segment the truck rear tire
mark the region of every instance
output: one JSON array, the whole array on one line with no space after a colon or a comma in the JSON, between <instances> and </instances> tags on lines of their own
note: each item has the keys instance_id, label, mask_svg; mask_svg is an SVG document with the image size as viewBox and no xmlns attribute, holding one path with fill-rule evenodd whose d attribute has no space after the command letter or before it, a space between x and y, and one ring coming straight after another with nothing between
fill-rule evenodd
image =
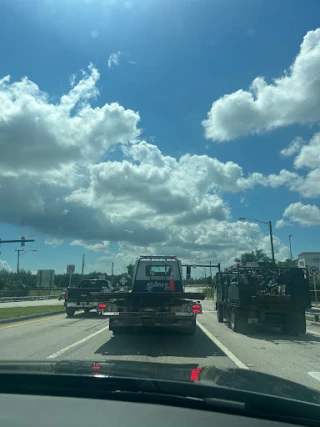
<instances>
[{"instance_id":1,"label":"truck rear tire","mask_svg":"<svg viewBox=\"0 0 320 427\"><path fill-rule=\"evenodd\" d=\"M246 312L242 312L237 308L232 308L230 311L229 325L231 329L235 332L243 334L247 332L248 328L248 317Z\"/></svg>"},{"instance_id":2,"label":"truck rear tire","mask_svg":"<svg viewBox=\"0 0 320 427\"><path fill-rule=\"evenodd\" d=\"M294 335L305 334L306 332L306 322L305 313L303 312L298 312L300 313L295 313L294 316L288 315L285 319L281 329L284 334Z\"/></svg>"},{"instance_id":3,"label":"truck rear tire","mask_svg":"<svg viewBox=\"0 0 320 427\"><path fill-rule=\"evenodd\" d=\"M66 313L67 317L73 317L75 313L75 309L67 307L66 309Z\"/></svg>"},{"instance_id":4,"label":"truck rear tire","mask_svg":"<svg viewBox=\"0 0 320 427\"><path fill-rule=\"evenodd\" d=\"M222 304L217 304L217 319L219 323L223 323L224 319L223 306Z\"/></svg>"}]
</instances>

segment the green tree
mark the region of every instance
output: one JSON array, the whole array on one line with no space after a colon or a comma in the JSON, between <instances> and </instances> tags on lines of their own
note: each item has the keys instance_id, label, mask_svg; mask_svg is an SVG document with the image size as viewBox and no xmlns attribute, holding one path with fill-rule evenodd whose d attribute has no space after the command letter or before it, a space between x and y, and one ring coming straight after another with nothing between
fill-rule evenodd
<instances>
[{"instance_id":1,"label":"green tree","mask_svg":"<svg viewBox=\"0 0 320 427\"><path fill-rule=\"evenodd\" d=\"M239 262L243 263L250 262L269 261L271 261L270 259L262 249L255 249L257 250L251 252L247 252L243 253L240 257L236 258L235 257L235 262Z\"/></svg>"}]
</instances>

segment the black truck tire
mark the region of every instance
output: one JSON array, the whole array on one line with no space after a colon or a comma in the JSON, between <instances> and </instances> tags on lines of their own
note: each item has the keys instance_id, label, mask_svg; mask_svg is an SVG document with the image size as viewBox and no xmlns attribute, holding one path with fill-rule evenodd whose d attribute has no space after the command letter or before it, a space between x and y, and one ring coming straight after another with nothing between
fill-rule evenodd
<instances>
[{"instance_id":1,"label":"black truck tire","mask_svg":"<svg viewBox=\"0 0 320 427\"><path fill-rule=\"evenodd\" d=\"M282 333L292 335L305 334L306 332L306 320L304 311L298 313L295 313L295 316L289 315L285 317L283 325L281 326Z\"/></svg>"},{"instance_id":2,"label":"black truck tire","mask_svg":"<svg viewBox=\"0 0 320 427\"><path fill-rule=\"evenodd\" d=\"M75 312L75 309L68 307L66 309L66 313L67 317L71 317L74 316Z\"/></svg>"},{"instance_id":3,"label":"black truck tire","mask_svg":"<svg viewBox=\"0 0 320 427\"><path fill-rule=\"evenodd\" d=\"M219 323L223 323L224 319L223 306L222 304L217 304L217 319Z\"/></svg>"},{"instance_id":4,"label":"black truck tire","mask_svg":"<svg viewBox=\"0 0 320 427\"><path fill-rule=\"evenodd\" d=\"M91 308L84 308L84 312L87 314L90 312Z\"/></svg>"},{"instance_id":5,"label":"black truck tire","mask_svg":"<svg viewBox=\"0 0 320 427\"><path fill-rule=\"evenodd\" d=\"M247 332L248 328L248 316L246 312L242 312L237 308L233 308L230 310L229 319L229 325L231 329L235 332L243 334Z\"/></svg>"}]
</instances>

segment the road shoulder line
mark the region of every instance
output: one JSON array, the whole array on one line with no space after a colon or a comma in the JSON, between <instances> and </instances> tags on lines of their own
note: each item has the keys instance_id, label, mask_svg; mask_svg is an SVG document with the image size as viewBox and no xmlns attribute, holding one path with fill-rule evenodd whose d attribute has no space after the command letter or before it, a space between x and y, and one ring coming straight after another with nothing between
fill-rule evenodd
<instances>
[{"instance_id":1,"label":"road shoulder line","mask_svg":"<svg viewBox=\"0 0 320 427\"><path fill-rule=\"evenodd\" d=\"M199 322L197 320L197 324L199 327L215 345L220 348L221 351L238 367L242 369L250 369L242 362L218 339L210 332Z\"/></svg>"}]
</instances>

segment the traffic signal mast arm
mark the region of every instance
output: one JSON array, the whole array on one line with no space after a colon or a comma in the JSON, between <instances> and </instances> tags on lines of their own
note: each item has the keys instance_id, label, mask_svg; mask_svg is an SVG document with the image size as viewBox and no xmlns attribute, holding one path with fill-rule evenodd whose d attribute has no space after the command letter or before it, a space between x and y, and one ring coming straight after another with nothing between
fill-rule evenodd
<instances>
[{"instance_id":1,"label":"traffic signal mast arm","mask_svg":"<svg viewBox=\"0 0 320 427\"><path fill-rule=\"evenodd\" d=\"M33 242L36 240L32 239L27 239L11 240L1 240L0 238L0 245L4 243L21 243L22 246L24 246L24 243L29 242Z\"/></svg>"}]
</instances>

